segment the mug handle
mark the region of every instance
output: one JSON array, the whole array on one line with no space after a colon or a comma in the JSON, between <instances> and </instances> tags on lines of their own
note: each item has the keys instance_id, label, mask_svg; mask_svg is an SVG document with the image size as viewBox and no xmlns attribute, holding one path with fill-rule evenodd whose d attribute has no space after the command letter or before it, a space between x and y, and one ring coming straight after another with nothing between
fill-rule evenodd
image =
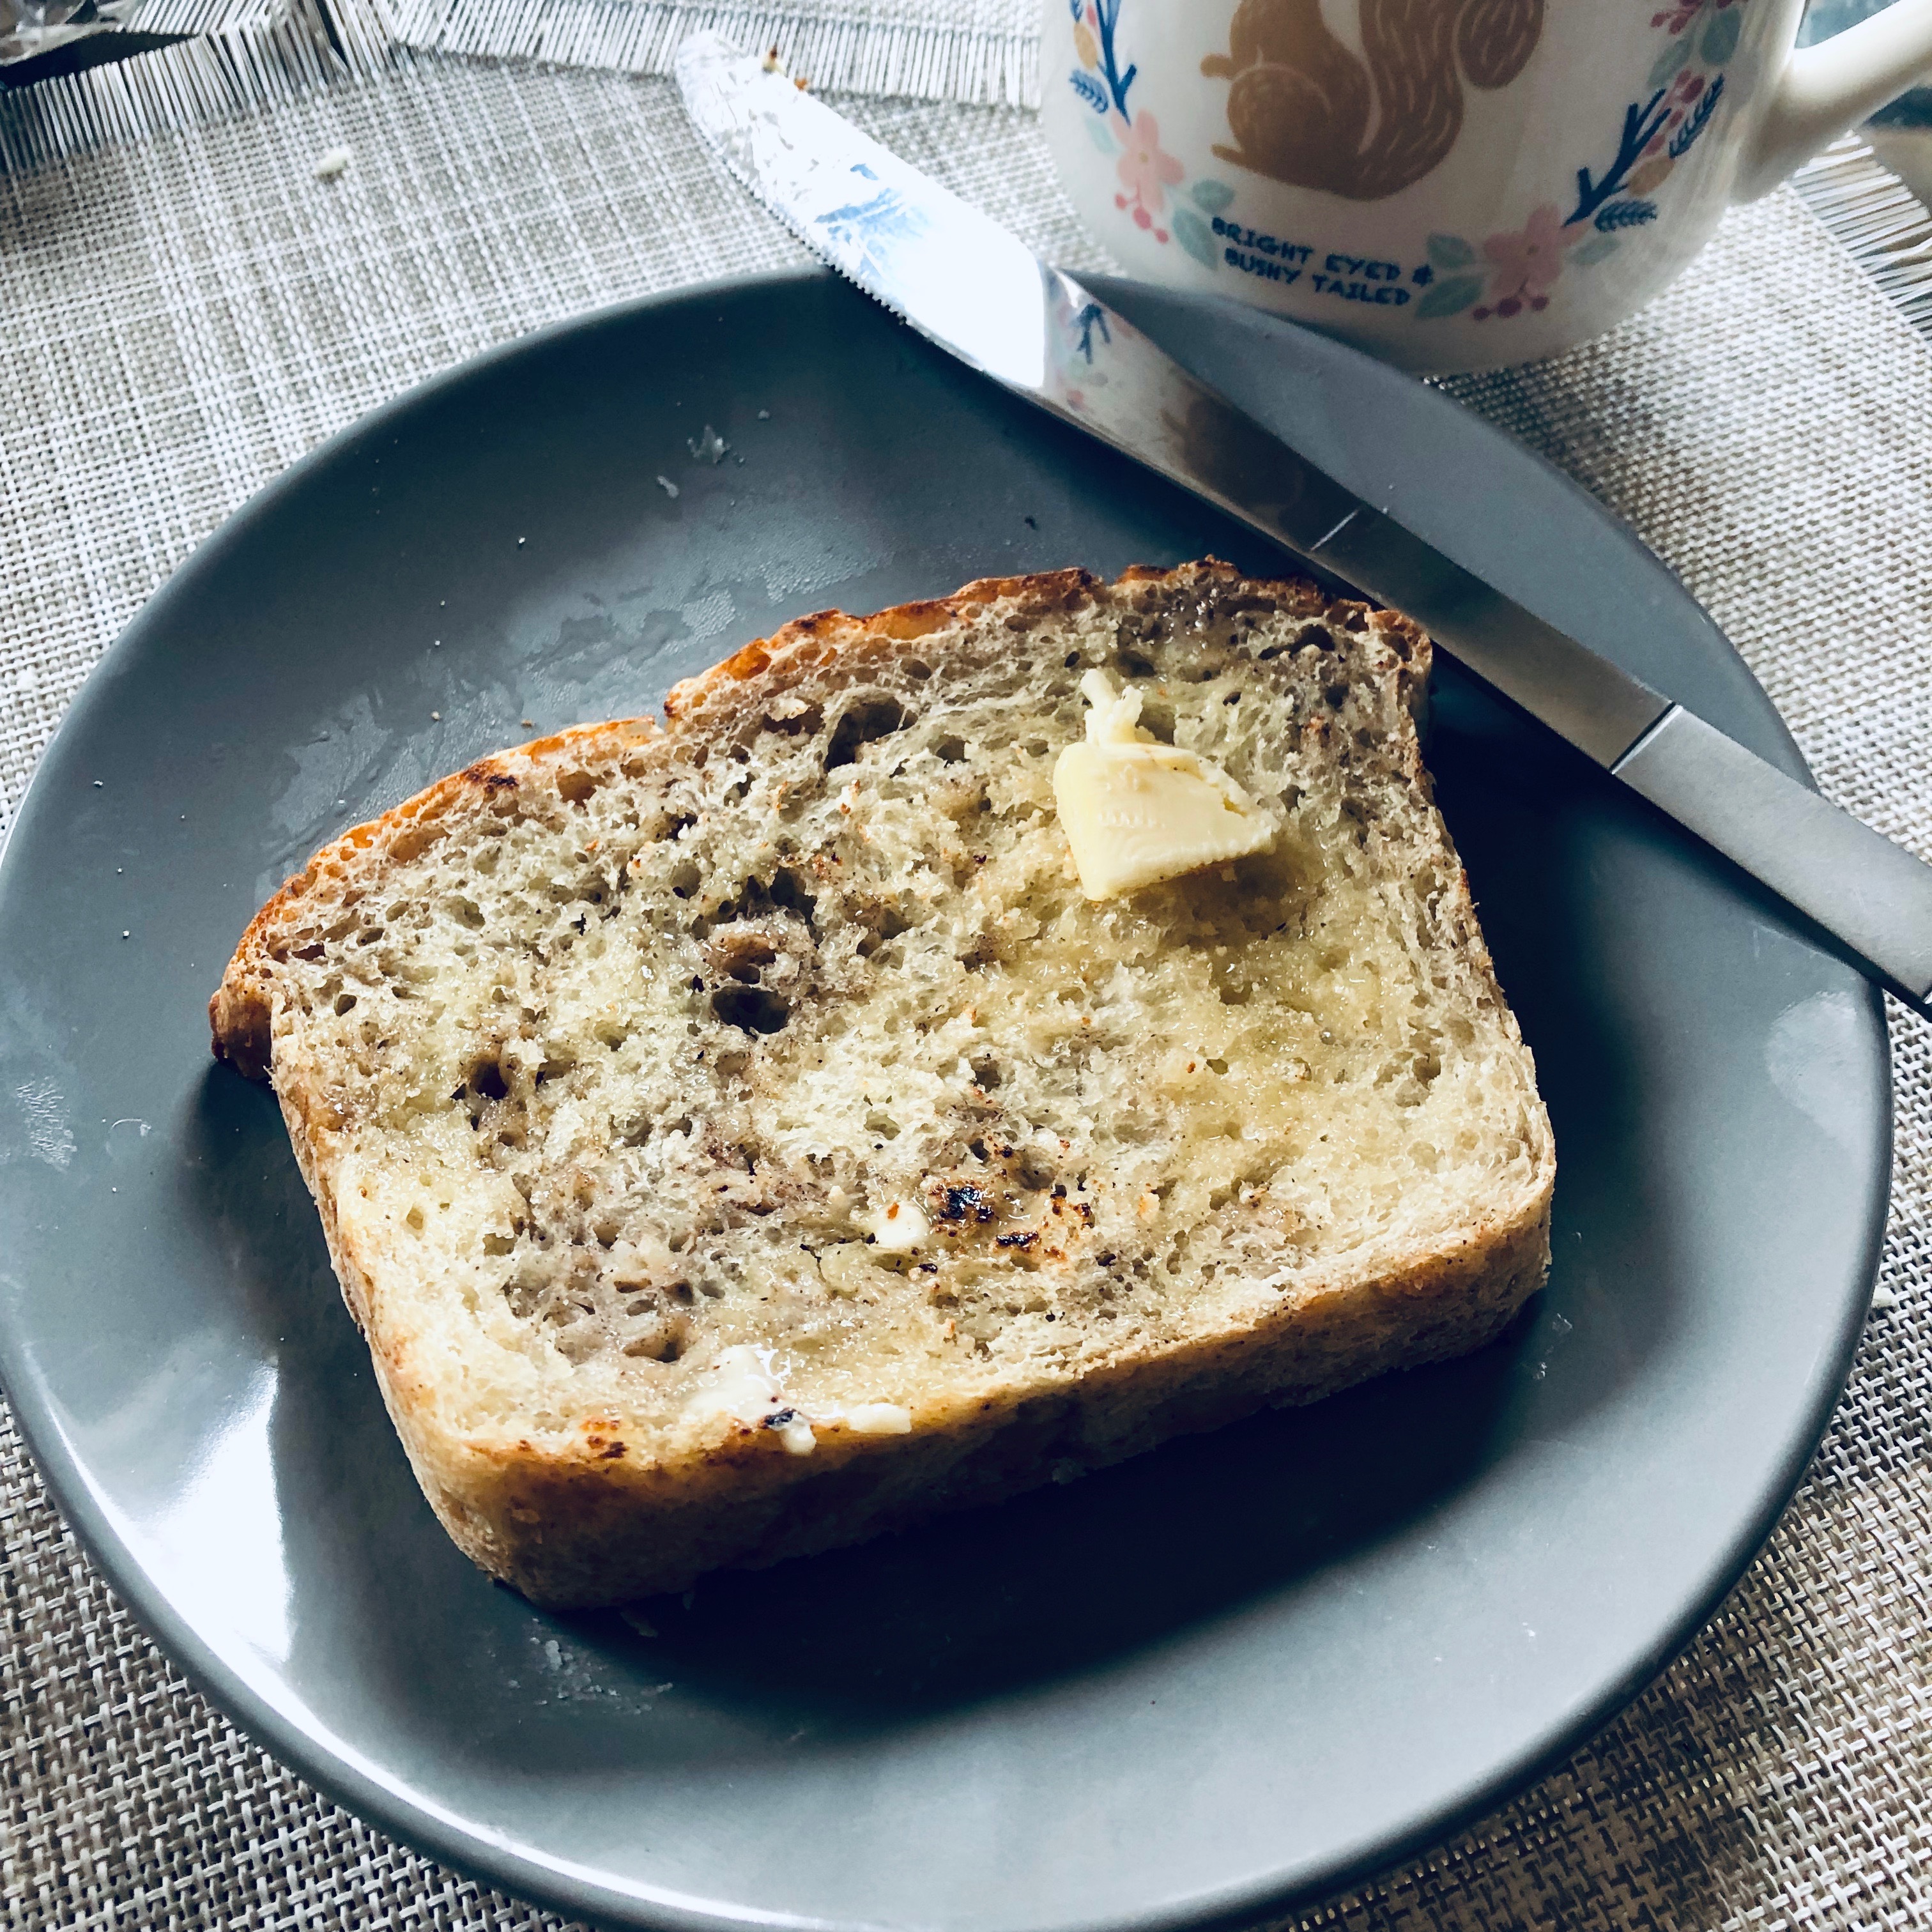
<instances>
[{"instance_id":1,"label":"mug handle","mask_svg":"<svg viewBox=\"0 0 1932 1932\"><path fill-rule=\"evenodd\" d=\"M1894 0L1886 10L1818 44L1790 52L1746 147L1733 194L1738 200L1751 200L1770 190L1829 142L1932 72L1932 0Z\"/></svg>"}]
</instances>

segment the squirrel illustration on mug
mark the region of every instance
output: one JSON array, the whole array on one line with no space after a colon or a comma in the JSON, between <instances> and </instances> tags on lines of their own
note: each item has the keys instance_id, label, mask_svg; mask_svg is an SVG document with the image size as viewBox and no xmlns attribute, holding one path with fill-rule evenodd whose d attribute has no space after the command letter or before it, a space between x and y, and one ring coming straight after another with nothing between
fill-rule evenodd
<instances>
[{"instance_id":1,"label":"squirrel illustration on mug","mask_svg":"<svg viewBox=\"0 0 1932 1932\"><path fill-rule=\"evenodd\" d=\"M1463 114L1462 81L1486 91L1505 86L1522 71L1539 40L1544 0L1360 0L1361 58L1335 36L1322 20L1319 0L1242 0L1231 24L1228 55L1210 55L1200 63L1204 74L1232 81L1226 116L1236 146L1214 148L1222 160L1294 186L1326 190L1355 201L1383 199L1422 178L1448 154L1460 132Z\"/></svg>"}]
</instances>

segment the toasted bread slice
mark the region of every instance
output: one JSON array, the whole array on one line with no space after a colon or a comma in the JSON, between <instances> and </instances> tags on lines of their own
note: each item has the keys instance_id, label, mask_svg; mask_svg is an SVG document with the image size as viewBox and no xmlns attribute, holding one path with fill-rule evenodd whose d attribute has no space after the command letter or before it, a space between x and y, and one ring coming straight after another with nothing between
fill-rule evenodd
<instances>
[{"instance_id":1,"label":"toasted bread slice","mask_svg":"<svg viewBox=\"0 0 1932 1932\"><path fill-rule=\"evenodd\" d=\"M210 1006L216 1053L272 1083L392 1415L434 1508L475 1561L542 1604L589 1606L681 1588L713 1566L764 1564L1118 1460L1174 1436L1471 1348L1493 1336L1544 1279L1555 1154L1531 1059L1494 977L1461 867L1432 802L1412 722L1430 646L1406 620L1210 563L1102 583L1079 571L975 584L944 601L800 620L670 694L665 717L582 727L482 760L327 847L256 916ZM1101 669L1140 694L1142 723L1272 815L1272 849L1100 900L1084 893L1055 806L1055 764L1083 729L1082 674Z\"/></svg>"}]
</instances>

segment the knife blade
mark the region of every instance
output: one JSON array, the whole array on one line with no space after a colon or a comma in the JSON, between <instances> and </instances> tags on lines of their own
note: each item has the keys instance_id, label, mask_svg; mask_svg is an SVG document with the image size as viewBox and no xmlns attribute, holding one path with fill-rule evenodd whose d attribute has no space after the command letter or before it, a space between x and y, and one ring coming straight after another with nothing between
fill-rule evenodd
<instances>
[{"instance_id":1,"label":"knife blade","mask_svg":"<svg viewBox=\"0 0 1932 1932\"><path fill-rule=\"evenodd\" d=\"M1041 262L1010 232L868 137L769 64L704 32L683 41L674 70L690 119L736 178L811 248L921 334L1006 388L1210 502L1234 519L1420 624L1448 654L1765 886L1818 927L1868 976L1923 1012L1932 993L1932 868L1468 572L1337 482L1190 373L1069 274Z\"/></svg>"}]
</instances>

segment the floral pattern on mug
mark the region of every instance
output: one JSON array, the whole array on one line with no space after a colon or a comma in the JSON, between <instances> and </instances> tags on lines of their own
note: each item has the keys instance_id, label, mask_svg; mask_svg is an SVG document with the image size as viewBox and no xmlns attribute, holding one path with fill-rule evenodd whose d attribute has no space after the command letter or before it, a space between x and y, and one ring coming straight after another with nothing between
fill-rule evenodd
<instances>
[{"instance_id":1,"label":"floral pattern on mug","mask_svg":"<svg viewBox=\"0 0 1932 1932\"><path fill-rule=\"evenodd\" d=\"M1130 66L1123 73L1115 54L1115 34L1123 0L1070 0L1076 53L1082 64L1070 77L1074 88L1098 113L1117 115L1123 122L1130 121L1128 96L1138 68Z\"/></svg>"},{"instance_id":2,"label":"floral pattern on mug","mask_svg":"<svg viewBox=\"0 0 1932 1932\"><path fill-rule=\"evenodd\" d=\"M1168 209L1168 190L1180 188L1186 176L1179 158L1160 148L1158 119L1146 109L1130 114L1127 98L1139 70L1132 64L1123 70L1117 56L1115 35L1123 0L1070 0L1076 55L1082 64L1070 76L1071 85L1097 116L1088 124L1090 136L1102 153L1119 155L1116 170L1124 191L1115 194L1114 203L1160 245L1176 239L1186 252L1210 268L1219 268L1220 259L1208 223L1232 202L1234 190L1212 178L1198 179L1186 190L1191 207L1178 200L1165 226L1155 220Z\"/></svg>"},{"instance_id":3,"label":"floral pattern on mug","mask_svg":"<svg viewBox=\"0 0 1932 1932\"><path fill-rule=\"evenodd\" d=\"M1160 148L1159 124L1151 111L1142 110L1130 126L1118 115L1110 124L1111 130L1123 149L1116 171L1126 192L1115 194L1115 206L1129 211L1137 226L1153 232L1156 242L1165 242L1168 238L1166 229L1156 226L1155 218L1166 206L1166 189L1181 182L1186 172L1178 158Z\"/></svg>"},{"instance_id":4,"label":"floral pattern on mug","mask_svg":"<svg viewBox=\"0 0 1932 1932\"><path fill-rule=\"evenodd\" d=\"M1653 28L1667 25L1670 34L1680 35L1698 16L1703 9L1703 0L1672 0L1671 4L1652 16L1651 25ZM1742 4L1742 0L1715 0L1716 7L1721 9L1735 4Z\"/></svg>"},{"instance_id":5,"label":"floral pattern on mug","mask_svg":"<svg viewBox=\"0 0 1932 1932\"><path fill-rule=\"evenodd\" d=\"M1652 68L1648 98L1626 105L1616 153L1600 176L1586 165L1576 170L1576 208L1558 224L1554 205L1540 206L1520 233L1492 236L1477 250L1460 236L1433 235L1428 244L1433 285L1414 310L1420 320L1468 314L1478 322L1546 308L1550 290L1567 266L1588 267L1617 251L1625 234L1656 220L1654 194L1708 125L1724 90L1724 65L1736 50L1744 0L1675 0L1651 22L1667 29L1667 43Z\"/></svg>"},{"instance_id":6,"label":"floral pattern on mug","mask_svg":"<svg viewBox=\"0 0 1932 1932\"><path fill-rule=\"evenodd\" d=\"M1459 236L1430 236L1426 260L1409 278L1422 293L1410 312L1420 320L1468 314L1477 322L1543 310L1565 268L1588 267L1617 251L1624 234L1657 218L1654 195L1709 124L1724 92L1724 68L1736 50L1745 0L1671 0L1650 19L1666 40L1648 78L1648 98L1627 104L1615 154L1600 176L1586 165L1575 170L1576 206L1566 218L1554 202L1538 206L1520 230L1500 231L1476 244ZM1088 134L1103 153L1118 157L1116 206L1160 244L1173 239L1207 268L1219 270L1222 260L1209 224L1234 200L1235 190L1207 177L1187 184L1184 164L1160 146L1158 120L1149 110L1130 110L1129 94L1140 73L1136 64L1121 65L1117 37L1124 0L1069 0L1078 66L1069 76L1073 91L1094 111Z\"/></svg>"},{"instance_id":7,"label":"floral pattern on mug","mask_svg":"<svg viewBox=\"0 0 1932 1932\"><path fill-rule=\"evenodd\" d=\"M1559 208L1547 202L1534 211L1522 231L1493 235L1483 242L1480 253L1490 264L1488 292L1492 305L1477 308L1474 316L1479 320L1493 313L1508 318L1526 307L1536 312L1548 307L1548 290L1562 273L1565 250L1577 237L1566 229Z\"/></svg>"}]
</instances>

